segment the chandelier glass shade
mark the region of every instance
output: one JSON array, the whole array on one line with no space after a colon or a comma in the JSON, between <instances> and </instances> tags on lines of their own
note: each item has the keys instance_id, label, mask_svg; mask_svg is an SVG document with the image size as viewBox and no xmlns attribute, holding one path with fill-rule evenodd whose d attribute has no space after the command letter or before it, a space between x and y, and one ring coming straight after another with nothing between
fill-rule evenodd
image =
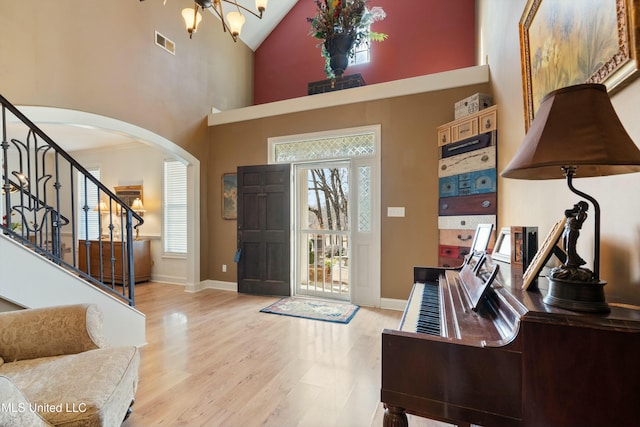
<instances>
[{"instance_id":1,"label":"chandelier glass shade","mask_svg":"<svg viewBox=\"0 0 640 427\"><path fill-rule=\"evenodd\" d=\"M199 9L205 9L210 8L220 19L222 23L223 31L229 33L236 43L245 22L245 16L241 13L244 11L253 15L261 20L263 13L266 9L268 0L255 0L255 5L258 12L257 13L245 7L237 2L237 0L196 0L193 9L189 8L183 10L182 14L191 39L196 30L203 16L199 13ZM223 2L228 4L236 10L229 11L225 17L223 9Z\"/></svg>"},{"instance_id":2,"label":"chandelier glass shade","mask_svg":"<svg viewBox=\"0 0 640 427\"><path fill-rule=\"evenodd\" d=\"M198 5L194 9L190 8L186 8L182 10L182 15L185 22L186 28L189 33L191 38L193 33L197 30L197 26L198 26L202 19L202 15L198 11Z\"/></svg>"}]
</instances>

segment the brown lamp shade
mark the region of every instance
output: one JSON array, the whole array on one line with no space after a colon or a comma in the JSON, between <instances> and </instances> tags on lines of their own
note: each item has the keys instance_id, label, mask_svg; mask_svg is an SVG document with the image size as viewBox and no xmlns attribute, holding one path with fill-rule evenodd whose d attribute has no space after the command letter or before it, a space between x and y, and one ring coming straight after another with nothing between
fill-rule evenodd
<instances>
[{"instance_id":1,"label":"brown lamp shade","mask_svg":"<svg viewBox=\"0 0 640 427\"><path fill-rule=\"evenodd\" d=\"M501 175L507 178L526 179L535 180L564 178L562 166L577 166L575 177L588 177L640 172L640 151L624 129L611 103L605 86L600 84L582 84L567 87L551 92L545 96L530 128L516 154Z\"/></svg>"}]
</instances>

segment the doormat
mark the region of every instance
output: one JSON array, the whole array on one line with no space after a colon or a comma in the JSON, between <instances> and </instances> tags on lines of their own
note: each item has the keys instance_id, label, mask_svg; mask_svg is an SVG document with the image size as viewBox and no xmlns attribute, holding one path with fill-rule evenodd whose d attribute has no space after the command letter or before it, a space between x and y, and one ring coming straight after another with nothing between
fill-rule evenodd
<instances>
[{"instance_id":1,"label":"doormat","mask_svg":"<svg viewBox=\"0 0 640 427\"><path fill-rule=\"evenodd\" d=\"M302 298L286 297L260 310L262 312L323 321L348 324L358 310L359 306L348 303L325 301Z\"/></svg>"}]
</instances>

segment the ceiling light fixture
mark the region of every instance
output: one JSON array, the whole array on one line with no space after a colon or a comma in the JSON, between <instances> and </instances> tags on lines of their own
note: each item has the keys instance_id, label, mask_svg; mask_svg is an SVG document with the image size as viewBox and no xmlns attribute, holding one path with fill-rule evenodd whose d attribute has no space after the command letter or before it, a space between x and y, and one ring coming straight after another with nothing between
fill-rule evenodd
<instances>
[{"instance_id":1,"label":"ceiling light fixture","mask_svg":"<svg viewBox=\"0 0 640 427\"><path fill-rule=\"evenodd\" d=\"M261 20L263 13L266 9L268 0L255 0L256 8L259 14L241 5L235 0L195 0L193 9L187 8L182 11L183 16L187 30L191 38L196 31L199 24L202 19L199 9L203 9L211 8L221 20L224 32L228 32L236 43L237 39L245 22L245 18L241 11L241 9L253 15ZM237 9L228 13L225 20L222 4L224 2L232 5Z\"/></svg>"}]
</instances>

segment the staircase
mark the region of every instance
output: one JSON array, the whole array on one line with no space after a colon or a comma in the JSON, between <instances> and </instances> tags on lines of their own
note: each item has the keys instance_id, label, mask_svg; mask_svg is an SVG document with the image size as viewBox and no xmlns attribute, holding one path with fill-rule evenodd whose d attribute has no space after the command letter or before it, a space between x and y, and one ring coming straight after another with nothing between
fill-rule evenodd
<instances>
[{"instance_id":1,"label":"staircase","mask_svg":"<svg viewBox=\"0 0 640 427\"><path fill-rule=\"evenodd\" d=\"M144 345L144 315L135 309L135 281L132 245L134 230L143 223L143 219L59 146L6 99L0 95L2 140L1 145L2 176L0 245L0 297L23 307L37 307L87 302L98 303L104 314L104 332L112 344ZM88 244L90 239L99 242L98 259L92 259ZM115 241L122 242L121 251L113 250ZM78 245L79 240L87 241L87 245ZM86 260L80 269L79 258Z\"/></svg>"}]
</instances>

